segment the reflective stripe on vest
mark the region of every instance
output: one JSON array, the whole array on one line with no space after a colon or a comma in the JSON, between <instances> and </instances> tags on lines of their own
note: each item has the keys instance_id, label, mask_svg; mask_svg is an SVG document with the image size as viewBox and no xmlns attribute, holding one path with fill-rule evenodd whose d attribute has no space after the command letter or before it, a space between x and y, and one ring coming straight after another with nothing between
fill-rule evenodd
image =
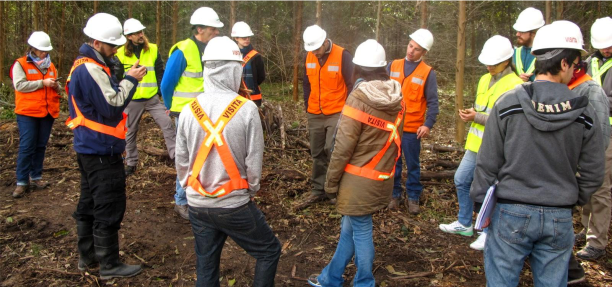
<instances>
[{"instance_id":1,"label":"reflective stripe on vest","mask_svg":"<svg viewBox=\"0 0 612 287\"><path fill-rule=\"evenodd\" d=\"M136 91L132 99L134 100L141 99L149 99L158 94L158 85L154 66L158 53L158 49L157 45L150 43L148 51L142 50L138 59L134 53L130 56L125 55L125 45L119 48L116 55L122 64L125 71L127 72L134 64L138 60L140 60L139 64L146 67L147 73L138 84Z\"/></svg>"},{"instance_id":2,"label":"reflective stripe on vest","mask_svg":"<svg viewBox=\"0 0 612 287\"><path fill-rule=\"evenodd\" d=\"M518 74L524 74L522 73L528 74L533 73L535 69L535 65L536 59L534 58L526 72L524 69L524 66L522 62L522 53L523 47L521 46L515 50L515 67L517 71Z\"/></svg>"},{"instance_id":3,"label":"reflective stripe on vest","mask_svg":"<svg viewBox=\"0 0 612 287\"><path fill-rule=\"evenodd\" d=\"M97 132L115 137L120 139L124 139L127 132L126 122L127 118L126 113L123 113L123 118L116 127L108 126L85 118L81 112L73 96L69 93L68 88L71 76L74 70L79 66L86 63L91 63L100 66L110 78L111 76L110 69L107 67L100 64L91 58L84 57L76 60L74 63L67 80L66 89L73 106L75 112L77 116L72 119L69 116L65 123L69 128L73 130L79 126L83 126Z\"/></svg>"},{"instance_id":4,"label":"reflective stripe on vest","mask_svg":"<svg viewBox=\"0 0 612 287\"><path fill-rule=\"evenodd\" d=\"M187 63L187 65L176 86L175 85L170 111L175 112L181 112L184 106L190 103L200 94L204 92L203 81L203 70L201 58L202 58L195 42L190 39L186 39L175 44L170 50L169 54L170 56L175 49L178 49L182 51Z\"/></svg>"},{"instance_id":5,"label":"reflective stripe on vest","mask_svg":"<svg viewBox=\"0 0 612 287\"><path fill-rule=\"evenodd\" d=\"M607 60L603 65L601 68L599 65L599 59L596 57L592 57L591 62L591 67L592 77L601 87L602 85L602 78L601 80L602 75L608 71L612 66L612 58Z\"/></svg>"},{"instance_id":6,"label":"reflective stripe on vest","mask_svg":"<svg viewBox=\"0 0 612 287\"><path fill-rule=\"evenodd\" d=\"M214 125L206 114L205 114L197 100L193 101L190 105L191 111L200 125L206 133L206 136L202 142L194 162L189 171L188 185L197 192L203 196L208 197L221 197L226 195L235 190L244 189L249 187L247 180L243 179L240 174L226 141L222 133L229 122L238 111L248 100L238 95L226 108ZM230 178L227 182L211 192L205 190L198 179L201 170L213 146L216 147L218 153Z\"/></svg>"},{"instance_id":7,"label":"reflective stripe on vest","mask_svg":"<svg viewBox=\"0 0 612 287\"><path fill-rule=\"evenodd\" d=\"M252 50L243 57L243 62L242 67L244 68L247 64L254 56L258 54L258 52L254 50ZM261 89L259 86L260 92L259 94L253 94L249 95L249 99L254 100L262 100ZM244 80L244 76L243 74L242 83L244 86L244 87L248 89L248 87L245 81Z\"/></svg>"},{"instance_id":8,"label":"reflective stripe on vest","mask_svg":"<svg viewBox=\"0 0 612 287\"><path fill-rule=\"evenodd\" d=\"M474 108L477 112L488 116L489 115L497 100L501 95L524 82L514 73L507 74L489 88L489 86L492 76L488 73L481 77L478 86L476 100L474 106ZM482 140L484 134L485 126L474 122L472 122L468 133L465 148L476 153L478 153Z\"/></svg>"},{"instance_id":9,"label":"reflective stripe on vest","mask_svg":"<svg viewBox=\"0 0 612 287\"><path fill-rule=\"evenodd\" d=\"M592 79L588 74L584 74L579 78L577 79L569 85L568 86L569 89L572 90L583 83L584 83Z\"/></svg>"},{"instance_id":10,"label":"reflective stripe on vest","mask_svg":"<svg viewBox=\"0 0 612 287\"><path fill-rule=\"evenodd\" d=\"M390 68L390 78L400 83L402 87L402 93L404 101L406 105L404 123L403 129L405 132L416 133L417 129L425 123L425 115L427 107L426 99L424 94L426 82L432 68L422 61L420 61L414 71L407 77L404 74L405 59L399 59L393 61Z\"/></svg>"},{"instance_id":11,"label":"reflective stripe on vest","mask_svg":"<svg viewBox=\"0 0 612 287\"><path fill-rule=\"evenodd\" d=\"M324 65L321 67L317 58L312 52L308 52L306 60L306 72L311 88L310 94L308 98L307 108L307 112L313 114L320 114L329 115L341 112L345 102L348 93L348 89L346 85L341 71L342 63L342 54L345 49L332 43L332 48Z\"/></svg>"},{"instance_id":12,"label":"reflective stripe on vest","mask_svg":"<svg viewBox=\"0 0 612 287\"><path fill-rule=\"evenodd\" d=\"M48 113L51 117L55 118L59 117L60 97L55 88L43 86L43 87L31 92L22 92L15 89L15 114L39 118L47 117ZM24 71L27 81L35 81L53 78L57 78L57 72L53 63L50 64L46 74L44 74L31 62L27 62L27 56L24 56L16 60L14 64L19 63ZM11 79L12 75L12 66L11 69Z\"/></svg>"},{"instance_id":13,"label":"reflective stripe on vest","mask_svg":"<svg viewBox=\"0 0 612 287\"><path fill-rule=\"evenodd\" d=\"M349 117L355 120L373 127L390 132L385 146L373 157L371 161L366 164L362 167L358 167L354 165L347 164L345 168L345 172L358 176L379 181L383 181L394 177L395 164L401 155L401 139L398 133L397 127L401 125L405 107L403 100L401 103L401 110L393 123L376 117L354 108L347 105L345 105L342 111L342 115ZM375 170L376 167L391 145L393 141L397 148L397 154L390 172L383 172Z\"/></svg>"}]
</instances>

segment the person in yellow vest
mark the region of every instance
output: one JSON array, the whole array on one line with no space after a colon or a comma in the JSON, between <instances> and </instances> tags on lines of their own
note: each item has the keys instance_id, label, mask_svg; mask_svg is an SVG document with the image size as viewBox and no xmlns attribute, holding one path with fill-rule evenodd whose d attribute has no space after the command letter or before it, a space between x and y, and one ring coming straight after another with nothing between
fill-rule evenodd
<instances>
[{"instance_id":1,"label":"person in yellow vest","mask_svg":"<svg viewBox=\"0 0 612 287\"><path fill-rule=\"evenodd\" d=\"M410 35L410 40L407 46L406 57L402 59L396 59L386 67L391 79L399 82L402 86L402 92L406 108L402 140L402 149L407 168L407 179L405 184L408 200L408 211L412 214L420 213L419 202L423 187L420 182L420 162L421 139L428 136L435 123L439 111L436 72L424 62L423 58L432 47L434 39L430 31L423 29L419 29ZM403 193L401 184L402 176L402 159L397 161L394 178L393 196L388 205L389 209L395 209L399 207L399 201Z\"/></svg>"},{"instance_id":2,"label":"person in yellow vest","mask_svg":"<svg viewBox=\"0 0 612 287\"><path fill-rule=\"evenodd\" d=\"M603 185L593 194L589 202L582 208L582 224L584 228L578 235L582 237L586 236L586 246L575 254L577 257L585 260L597 260L606 254L605 248L608 246L608 232L611 219L612 200L610 190L612 182L612 148L608 145L605 158L605 176ZM608 72L612 64L612 18L608 17L604 17L596 20L591 28L591 44L597 51L587 58L586 62L588 66L587 72L593 79L597 83L603 88L609 102L612 103L612 73ZM610 119L606 123L612 123ZM612 110L608 111L612 114Z\"/></svg>"},{"instance_id":3,"label":"person in yellow vest","mask_svg":"<svg viewBox=\"0 0 612 287\"><path fill-rule=\"evenodd\" d=\"M510 62L514 52L510 40L500 35L496 35L487 40L479 57L479 61L484 64L489 72L481 77L478 85L476 98L472 109L459 110L459 115L464 122L472 122L468 134L465 147L466 151L460 164L455 173L454 180L456 186L459 209L458 214L458 220L448 224L440 224L439 228L444 232L466 236L473 236L472 216L474 204L470 197L470 189L473 179L477 156L485 129L485 124L494 105L499 97L523 82L515 73ZM486 228L470 246L472 249L483 250L486 238Z\"/></svg>"},{"instance_id":4,"label":"person in yellow vest","mask_svg":"<svg viewBox=\"0 0 612 287\"><path fill-rule=\"evenodd\" d=\"M220 258L226 239L230 238L256 259L255 273L252 286L274 286L274 280L281 251L281 245L253 199L260 187L262 164L264 148L263 133L257 105L238 94L242 79L242 56L236 43L226 36L212 39L206 49L203 58L205 91L182 110L177 131L176 162L177 175L181 184L186 190L189 207L189 214L195 242L197 286L219 286Z\"/></svg>"},{"instance_id":5,"label":"person in yellow vest","mask_svg":"<svg viewBox=\"0 0 612 287\"><path fill-rule=\"evenodd\" d=\"M345 49L335 44L327 37L327 32L315 24L306 28L303 34L304 47L307 52L303 82L304 102L307 115L311 155L313 159L311 182L312 186L311 193L295 206L297 210L305 208L316 202L328 199L324 190L325 180L333 143L334 132L348 93L352 90L353 84L351 79L353 71L352 55Z\"/></svg>"},{"instance_id":6,"label":"person in yellow vest","mask_svg":"<svg viewBox=\"0 0 612 287\"><path fill-rule=\"evenodd\" d=\"M57 70L51 61L49 53L52 49L50 38L45 32L37 31L32 33L27 42L29 46L25 55L16 60L11 69L10 75L15 89L15 111L19 132L19 147L16 172L17 178L17 186L12 194L13 198L21 198L30 188L39 189L46 188L49 184L42 180L43 163L47 144L55 118L59 116L59 96L58 92L59 86Z\"/></svg>"},{"instance_id":7,"label":"person in yellow vest","mask_svg":"<svg viewBox=\"0 0 612 287\"><path fill-rule=\"evenodd\" d=\"M517 32L516 35L517 44L519 47L515 49L512 61L517 74L524 82L535 80L535 75L534 71L535 67L535 57L531 53L531 49L536 32L540 27L544 26L545 22L541 11L532 7L528 7L520 13L513 27Z\"/></svg>"},{"instance_id":8,"label":"person in yellow vest","mask_svg":"<svg viewBox=\"0 0 612 287\"><path fill-rule=\"evenodd\" d=\"M126 208L125 174L122 156L125 147L126 117L123 111L132 99L138 84L146 74L146 67L139 67L138 59L126 73L124 79L118 82L114 71L110 68L113 55L116 54L118 46L125 44L126 39L122 34L122 25L115 16L105 13L99 13L91 16L83 30L89 40L80 47L79 54L70 71L67 81L69 117L65 124L74 132L74 148L81 176L79 201L73 214L77 227L78 269L84 271L99 265L101 279L106 280L118 277L130 277L136 275L142 271L141 265L125 265L119 258L119 232Z\"/></svg>"},{"instance_id":9,"label":"person in yellow vest","mask_svg":"<svg viewBox=\"0 0 612 287\"><path fill-rule=\"evenodd\" d=\"M202 57L206 46L208 42L219 34L219 28L223 27L223 23L219 19L219 17L213 9L208 7L200 7L192 15L190 21L193 35L186 39L177 43L171 47L163 78L161 82L161 90L164 103L171 116L175 117L175 123L177 127L180 113L183 107L192 102L195 97L204 91L203 78L203 68ZM174 210L184 219L189 220L187 201L184 191L177 180L176 185L175 202L175 206Z\"/></svg>"},{"instance_id":10,"label":"person in yellow vest","mask_svg":"<svg viewBox=\"0 0 612 287\"><path fill-rule=\"evenodd\" d=\"M175 141L175 131L171 119L166 113L166 109L159 99L159 93L158 84L161 83L163 72L163 62L156 44L150 43L144 33L145 26L143 26L139 20L131 18L125 21L124 26L124 34L127 39L126 44L119 48L116 55L122 65L124 70L128 71L137 60L140 60L140 65L146 67L148 72L143 79L138 85L134 96L126 108L128 132L126 136L126 165L125 170L126 176L133 174L136 170L138 159L138 152L136 143L140 120L145 111L149 112L153 118L162 130L169 156L172 160L174 159Z\"/></svg>"},{"instance_id":11,"label":"person in yellow vest","mask_svg":"<svg viewBox=\"0 0 612 287\"><path fill-rule=\"evenodd\" d=\"M231 35L238 45L243 56L243 85L251 91L250 99L255 102L258 107L261 106L262 100L262 96L260 86L266 78L265 69L261 54L252 47L251 42L251 38L254 34L248 24L244 22L238 22L233 25Z\"/></svg>"},{"instance_id":12,"label":"person in yellow vest","mask_svg":"<svg viewBox=\"0 0 612 287\"><path fill-rule=\"evenodd\" d=\"M336 138L328 171L325 189L330 196L338 198L337 211L342 215L340 236L336 250L331 260L321 273L309 276L308 283L312 286L343 286L343 275L346 267L353 257L357 270L354 280L354 286L375 286L375 279L373 273L373 264L375 255L372 214L386 207L392 191L392 178L395 167L395 162L399 160L404 111L404 107L400 84L388 78L385 68L387 64L385 49L377 42L371 39L362 43L357 47L353 61L355 65L354 76L355 85L342 111L335 137Z\"/></svg>"}]
</instances>

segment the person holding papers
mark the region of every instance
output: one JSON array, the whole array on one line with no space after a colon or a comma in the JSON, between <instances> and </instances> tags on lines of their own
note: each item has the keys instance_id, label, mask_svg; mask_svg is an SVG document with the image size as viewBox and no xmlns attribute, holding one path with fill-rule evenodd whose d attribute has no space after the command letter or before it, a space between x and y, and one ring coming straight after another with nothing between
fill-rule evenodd
<instances>
[{"instance_id":1,"label":"person holding papers","mask_svg":"<svg viewBox=\"0 0 612 287\"><path fill-rule=\"evenodd\" d=\"M568 275L567 270L574 241L572 217L572 207L577 204L584 205L603 182L604 170L604 148L602 134L595 111L587 97L578 95L569 90L567 84L571 80L576 65L580 62L583 42L580 30L576 25L567 21L558 21L540 28L535 37L532 52L536 57L535 81L518 86L498 99L489 116L476 164L470 195L476 204L482 202L489 187L498 181L496 189L497 203L490 218L489 230L484 249L484 268L488 286L517 286L525 258L529 257L534 286L567 286Z\"/></svg>"},{"instance_id":2,"label":"person holding papers","mask_svg":"<svg viewBox=\"0 0 612 287\"><path fill-rule=\"evenodd\" d=\"M511 64L511 59L514 52L510 39L496 35L486 41L478 60L486 66L489 73L482 76L479 82L474 107L469 109L459 111L459 115L464 122L472 122L465 146L466 152L455 174L454 179L456 186L459 206L458 219L450 224L440 224L439 228L444 232L469 236L473 235L472 217L473 213L473 203L469 195L470 190L476 165L476 159L481 143L486 123L490 112L498 98L507 91L522 83L521 79L517 76ZM470 244L471 249L483 250L486 238L486 229L479 236L477 240Z\"/></svg>"}]
</instances>

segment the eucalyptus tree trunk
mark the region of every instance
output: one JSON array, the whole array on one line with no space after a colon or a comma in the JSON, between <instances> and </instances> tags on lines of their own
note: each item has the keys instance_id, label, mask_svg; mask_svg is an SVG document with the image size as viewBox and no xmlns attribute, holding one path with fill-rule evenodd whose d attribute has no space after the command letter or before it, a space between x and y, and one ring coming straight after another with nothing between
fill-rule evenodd
<instances>
[{"instance_id":1,"label":"eucalyptus tree trunk","mask_svg":"<svg viewBox=\"0 0 612 287\"><path fill-rule=\"evenodd\" d=\"M380 26L382 7L382 1L379 0L378 3L377 13L376 30L376 41L379 42L380 42Z\"/></svg>"},{"instance_id":2,"label":"eucalyptus tree trunk","mask_svg":"<svg viewBox=\"0 0 612 287\"><path fill-rule=\"evenodd\" d=\"M465 50L465 37L466 15L466 1L460 1L459 4L458 19L457 42L456 74L455 76L456 82L456 91L455 108L456 128L455 141L459 143L463 142L465 134L465 126L458 114L458 110L463 109L463 90L464 82Z\"/></svg>"},{"instance_id":3,"label":"eucalyptus tree trunk","mask_svg":"<svg viewBox=\"0 0 612 287\"><path fill-rule=\"evenodd\" d=\"M178 13L178 1L173 1L172 15L173 19L172 26L172 44L176 43L177 41L177 33Z\"/></svg>"},{"instance_id":4,"label":"eucalyptus tree trunk","mask_svg":"<svg viewBox=\"0 0 612 287\"><path fill-rule=\"evenodd\" d=\"M420 27L423 28L427 28L427 19L428 15L427 10L427 1L421 1L420 6L421 17L420 20Z\"/></svg>"},{"instance_id":5,"label":"eucalyptus tree trunk","mask_svg":"<svg viewBox=\"0 0 612 287\"><path fill-rule=\"evenodd\" d=\"M230 1L230 26L229 28L231 32L231 30L236 21L236 1Z\"/></svg>"},{"instance_id":6,"label":"eucalyptus tree trunk","mask_svg":"<svg viewBox=\"0 0 612 287\"><path fill-rule=\"evenodd\" d=\"M322 22L321 20L322 16L322 2L321 0L317 0L316 3L316 24L319 26L321 26Z\"/></svg>"},{"instance_id":7,"label":"eucalyptus tree trunk","mask_svg":"<svg viewBox=\"0 0 612 287\"><path fill-rule=\"evenodd\" d=\"M156 39L156 43L160 49L162 44L161 37L161 1L157 1L156 4L156 36L155 41Z\"/></svg>"},{"instance_id":8,"label":"eucalyptus tree trunk","mask_svg":"<svg viewBox=\"0 0 612 287\"><path fill-rule=\"evenodd\" d=\"M552 13L552 2L551 0L547 0L545 3L545 18L546 24L548 24L552 23L551 17Z\"/></svg>"},{"instance_id":9,"label":"eucalyptus tree trunk","mask_svg":"<svg viewBox=\"0 0 612 287\"><path fill-rule=\"evenodd\" d=\"M298 1L294 3L294 17L295 21L294 26L294 47L293 70L293 99L296 103L299 99L299 82L298 78L299 70L299 56L301 47L301 43L300 39L302 27L302 19L303 1Z\"/></svg>"}]
</instances>

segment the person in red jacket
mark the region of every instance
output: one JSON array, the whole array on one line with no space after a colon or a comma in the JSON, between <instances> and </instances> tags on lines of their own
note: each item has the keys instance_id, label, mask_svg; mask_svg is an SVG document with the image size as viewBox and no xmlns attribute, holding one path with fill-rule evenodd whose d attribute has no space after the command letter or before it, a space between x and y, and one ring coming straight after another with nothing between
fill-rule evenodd
<instances>
[{"instance_id":1,"label":"person in red jacket","mask_svg":"<svg viewBox=\"0 0 612 287\"><path fill-rule=\"evenodd\" d=\"M50 38L45 32L35 31L28 40L28 48L25 55L16 60L11 69L11 76L15 90L15 110L20 138L16 172L17 178L17 187L11 195L15 198L19 198L32 187L42 189L49 185L42 180L42 170L46 147L54 120L59 114L59 96L58 92L59 84L57 80L57 71L50 58L49 53L52 49Z\"/></svg>"}]
</instances>

